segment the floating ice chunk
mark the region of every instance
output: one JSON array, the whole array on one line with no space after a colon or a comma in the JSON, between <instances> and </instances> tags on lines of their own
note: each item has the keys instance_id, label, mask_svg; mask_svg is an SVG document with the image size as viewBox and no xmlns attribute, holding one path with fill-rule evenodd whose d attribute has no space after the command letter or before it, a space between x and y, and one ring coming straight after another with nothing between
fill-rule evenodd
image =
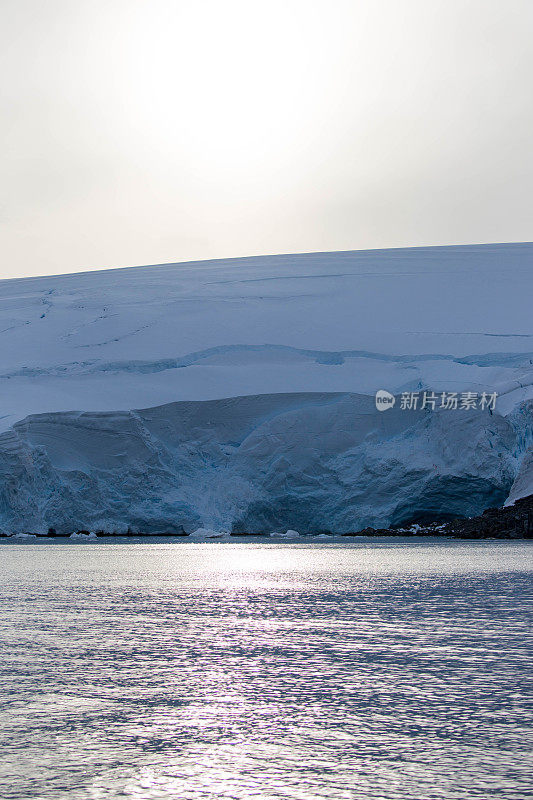
<instances>
[{"instance_id":1,"label":"floating ice chunk","mask_svg":"<svg viewBox=\"0 0 533 800\"><path fill-rule=\"evenodd\" d=\"M229 535L227 531L221 531L208 528L199 528L190 534L190 537L198 539L207 539L222 538Z\"/></svg>"},{"instance_id":2,"label":"floating ice chunk","mask_svg":"<svg viewBox=\"0 0 533 800\"><path fill-rule=\"evenodd\" d=\"M285 532L273 532L269 535L272 537L279 538L296 538L300 536L299 532L294 530L290 529Z\"/></svg>"},{"instance_id":3,"label":"floating ice chunk","mask_svg":"<svg viewBox=\"0 0 533 800\"><path fill-rule=\"evenodd\" d=\"M35 539L38 537L34 534L26 533L19 532L12 535L10 538L23 539Z\"/></svg>"},{"instance_id":4,"label":"floating ice chunk","mask_svg":"<svg viewBox=\"0 0 533 800\"><path fill-rule=\"evenodd\" d=\"M93 532L88 533L72 533L69 537L69 539L74 539L84 541L93 540L97 538L96 534Z\"/></svg>"}]
</instances>

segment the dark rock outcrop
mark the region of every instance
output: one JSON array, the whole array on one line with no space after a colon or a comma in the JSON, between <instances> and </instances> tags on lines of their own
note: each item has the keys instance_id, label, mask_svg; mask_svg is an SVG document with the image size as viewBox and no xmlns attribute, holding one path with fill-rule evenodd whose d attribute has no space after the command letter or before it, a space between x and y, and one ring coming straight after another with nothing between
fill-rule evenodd
<instances>
[{"instance_id":1,"label":"dark rock outcrop","mask_svg":"<svg viewBox=\"0 0 533 800\"><path fill-rule=\"evenodd\" d=\"M484 511L480 516L459 520L455 520L445 525L443 532L447 535L459 538L477 539L484 538L516 538L520 539L533 538L533 494L515 501L513 506L498 508L490 508Z\"/></svg>"},{"instance_id":2,"label":"dark rock outcrop","mask_svg":"<svg viewBox=\"0 0 533 800\"><path fill-rule=\"evenodd\" d=\"M496 538L501 539L528 539L533 538L533 494L515 501L513 505L505 507L487 509L480 515L467 518L457 519L443 523L437 521L424 525L416 525L409 528L386 528L376 529L368 527L353 533L345 533L344 536L403 536L406 532L420 536L437 535L455 538L474 539Z\"/></svg>"}]
</instances>

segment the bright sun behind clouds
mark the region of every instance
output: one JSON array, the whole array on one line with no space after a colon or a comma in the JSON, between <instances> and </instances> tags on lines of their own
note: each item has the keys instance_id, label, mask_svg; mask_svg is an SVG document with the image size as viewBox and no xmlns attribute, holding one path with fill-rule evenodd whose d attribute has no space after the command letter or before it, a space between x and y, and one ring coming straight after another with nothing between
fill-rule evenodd
<instances>
[{"instance_id":1,"label":"bright sun behind clouds","mask_svg":"<svg viewBox=\"0 0 533 800\"><path fill-rule=\"evenodd\" d=\"M347 39L334 12L327 26L311 4L284 2L261 3L204 1L195 3L163 3L155 15L151 5L139 4L129 21L119 71L130 113L138 121L141 131L166 158L193 157L201 171L227 174L236 170L256 179L256 171L270 173L277 160L295 156L308 140L315 140L328 125L329 98L337 93L342 57L329 47L328 40L335 34L342 40Z\"/></svg>"}]
</instances>

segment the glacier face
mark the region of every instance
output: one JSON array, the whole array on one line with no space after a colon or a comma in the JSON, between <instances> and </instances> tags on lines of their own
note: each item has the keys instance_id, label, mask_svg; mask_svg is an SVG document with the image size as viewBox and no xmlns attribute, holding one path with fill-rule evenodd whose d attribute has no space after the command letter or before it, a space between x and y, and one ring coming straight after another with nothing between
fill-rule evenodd
<instances>
[{"instance_id":1,"label":"glacier face","mask_svg":"<svg viewBox=\"0 0 533 800\"><path fill-rule=\"evenodd\" d=\"M211 401L181 402L143 410L118 413L96 412L32 415L0 435L0 507L4 528L44 531L51 525L61 532L71 531L74 522L81 528L125 531L128 527L149 532L206 527L220 530L269 531L292 526L303 532L327 529L342 532L408 522L424 517L440 518L473 514L480 508L504 502L518 467L515 453L516 431L504 416L467 412L404 411L398 407L378 414L372 397L351 394L311 393L250 396Z\"/></svg>"},{"instance_id":2,"label":"glacier face","mask_svg":"<svg viewBox=\"0 0 533 800\"><path fill-rule=\"evenodd\" d=\"M268 257L136 268L0 282L0 527L1 531L96 529L161 531L202 527L264 531L291 526L302 531L328 529L341 532L432 517L475 514L484 508L533 492L531 444L533 383L532 245L491 245ZM499 392L496 412L474 411L376 411L373 397L378 388L397 393L417 390Z\"/></svg>"}]
</instances>

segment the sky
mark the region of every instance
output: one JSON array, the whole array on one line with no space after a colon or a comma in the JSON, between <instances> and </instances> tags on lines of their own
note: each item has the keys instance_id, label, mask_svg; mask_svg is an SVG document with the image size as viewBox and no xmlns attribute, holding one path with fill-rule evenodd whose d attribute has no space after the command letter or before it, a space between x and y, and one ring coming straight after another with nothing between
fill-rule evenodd
<instances>
[{"instance_id":1,"label":"sky","mask_svg":"<svg viewBox=\"0 0 533 800\"><path fill-rule=\"evenodd\" d=\"M533 240L533 146L533 2L526 0L147 0L0 0L0 278L248 255L430 245Z\"/></svg>"}]
</instances>

